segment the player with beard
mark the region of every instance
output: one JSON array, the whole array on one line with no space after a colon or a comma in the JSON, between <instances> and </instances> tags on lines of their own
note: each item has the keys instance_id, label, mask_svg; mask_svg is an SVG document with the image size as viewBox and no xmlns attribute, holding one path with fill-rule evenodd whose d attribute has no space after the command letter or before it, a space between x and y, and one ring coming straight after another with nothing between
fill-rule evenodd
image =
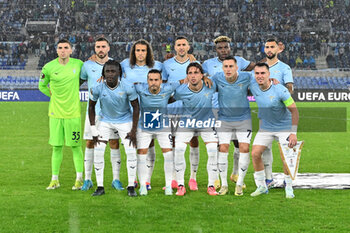
<instances>
[{"instance_id":1,"label":"player with beard","mask_svg":"<svg viewBox=\"0 0 350 233\"><path fill-rule=\"evenodd\" d=\"M175 154L175 165L176 177L178 184L176 195L181 196L185 195L186 191L184 180L184 175L186 168L185 154L187 146L194 135L200 135L206 145L208 159L207 163L208 181L208 187L207 191L209 195L217 195L214 185L215 180L217 176L217 144L218 142L216 133L211 123L215 122L215 118L212 109L212 97L216 90L215 82L212 82L213 86L210 88L204 85L203 76L204 78L202 66L199 63L193 62L186 67L186 72L189 83L185 85L182 85L175 90L174 99L183 101L183 110L182 115L177 122L181 122L176 133ZM208 126L202 122L209 122ZM194 122L191 126L188 122ZM193 190L190 183L190 189Z\"/></svg>"},{"instance_id":2,"label":"player with beard","mask_svg":"<svg viewBox=\"0 0 350 233\"><path fill-rule=\"evenodd\" d=\"M176 54L175 56L167 60L163 64L163 72L162 74L164 82L176 82L182 79L185 79L187 75L186 70L189 64L194 61L193 55L192 58L188 53L190 49L189 41L185 36L180 36L175 39L174 47ZM190 156L191 172L190 176L189 183L190 190L198 190L198 184L197 186L196 176L198 168L199 160L199 146L198 137L194 136L190 143ZM182 107L182 101L176 101L168 106L169 110L172 114L176 115ZM175 179L172 183L172 188L178 188ZM173 129L173 146L175 146L175 138L174 136L176 129Z\"/></svg>"},{"instance_id":3,"label":"player with beard","mask_svg":"<svg viewBox=\"0 0 350 233\"><path fill-rule=\"evenodd\" d=\"M131 49L129 58L122 60L121 64L123 71L123 79L127 81L131 84L136 83L147 83L147 77L148 73L151 69L155 69L161 72L163 65L161 62L154 60L153 50L149 42L143 39L140 39L133 44ZM147 153L147 157L146 161L147 167L147 171L146 186L149 191L151 188L151 179L154 168L156 157L154 142L154 140L151 140ZM137 183L134 184L137 186Z\"/></svg>"},{"instance_id":4,"label":"player with beard","mask_svg":"<svg viewBox=\"0 0 350 233\"><path fill-rule=\"evenodd\" d=\"M103 66L110 58L108 57L108 53L110 49L109 42L106 38L102 37L95 40L95 59L86 61L82 67L81 76L81 80L88 80L88 88L89 94L91 88L97 83L96 81L101 77ZM94 146L91 129L88 117L86 117L85 123L84 136L85 141L86 139L85 157L84 161L85 171L85 177L84 184L82 188L82 192L90 189L94 186L91 179L94 157ZM112 167L113 176L112 187L118 190L123 190L122 184L119 177L120 173L121 160L121 156L119 148L119 139L118 135L115 135L114 138L109 138L110 156ZM100 102L98 101L95 108L96 115L99 116L100 106ZM99 118L100 117L96 117L96 125L98 126L99 122ZM88 101L86 116L88 116L88 109L89 103Z\"/></svg>"},{"instance_id":5,"label":"player with beard","mask_svg":"<svg viewBox=\"0 0 350 233\"><path fill-rule=\"evenodd\" d=\"M277 79L280 83L286 87L291 94L293 94L293 80L292 71L289 65L286 64L278 59L278 54L280 50L280 47L276 39L268 39L265 44L264 50L266 55L266 63L268 64L270 72L270 78ZM266 179L267 187L272 189L275 183L272 176L272 166L273 160L272 147L272 143L270 146L269 144L263 153L262 159L263 157Z\"/></svg>"}]
</instances>

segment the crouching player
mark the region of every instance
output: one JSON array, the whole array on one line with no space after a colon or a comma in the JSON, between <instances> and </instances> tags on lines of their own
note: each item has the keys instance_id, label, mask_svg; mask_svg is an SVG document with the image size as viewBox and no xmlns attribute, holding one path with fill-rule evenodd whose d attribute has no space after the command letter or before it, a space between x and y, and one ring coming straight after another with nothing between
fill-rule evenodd
<instances>
[{"instance_id":1,"label":"crouching player","mask_svg":"<svg viewBox=\"0 0 350 233\"><path fill-rule=\"evenodd\" d=\"M91 89L91 95L89 105L89 118L95 147L94 152L94 162L97 184L97 190L91 195L95 196L104 195L103 177L104 167L104 153L108 139L114 136L117 132L124 146L127 159L128 185L128 195L132 197L137 195L134 188L134 182L136 175L137 162L136 149L136 133L139 114L139 106L136 92L134 86L130 85L123 81L119 81L122 71L120 64L114 60L110 60L105 63L102 71L102 75L106 81L99 83ZM95 106L98 100L100 101L101 110L100 113L100 123L97 130L95 123ZM129 103L130 102L133 109L132 112Z\"/></svg>"},{"instance_id":2,"label":"crouching player","mask_svg":"<svg viewBox=\"0 0 350 233\"><path fill-rule=\"evenodd\" d=\"M284 143L288 142L288 146L291 148L297 144L297 127L299 119L299 114L296 105L287 88L280 84L272 85L269 79L270 76L269 67L266 63L257 63L254 69L255 78L257 83L251 85L251 90L256 100L259 110L260 128L254 140L252 151L252 157L254 169L255 171L254 176L257 187L256 191L250 194L253 196L257 196L261 194L268 194L268 189L265 180L264 164L262 160L262 154L268 145L270 145L274 139L278 139L279 143ZM286 167L284 167L285 181L286 185L285 190L286 194L286 198L294 198L294 195L292 185L292 180L287 171Z\"/></svg>"},{"instance_id":3,"label":"crouching player","mask_svg":"<svg viewBox=\"0 0 350 233\"><path fill-rule=\"evenodd\" d=\"M140 181L140 195L147 195L147 189L146 187L148 174L147 171L147 163L146 159L149 145L153 137L157 138L159 144L162 150L164 158L165 186L165 195L172 195L172 188L171 186L173 170L173 155L170 134L171 136L171 129L166 117L168 100L174 91L180 84L179 82L162 83L161 72L155 69L153 69L148 72L147 83L135 83L135 88L140 98L141 118L137 134L138 162L138 173ZM162 124L166 122L166 126Z\"/></svg>"}]
</instances>

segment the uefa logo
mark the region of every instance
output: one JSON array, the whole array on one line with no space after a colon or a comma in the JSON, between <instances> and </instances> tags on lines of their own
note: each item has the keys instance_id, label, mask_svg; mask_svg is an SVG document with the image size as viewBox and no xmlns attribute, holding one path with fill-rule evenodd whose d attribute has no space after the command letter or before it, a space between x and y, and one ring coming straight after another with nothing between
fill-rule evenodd
<instances>
[{"instance_id":1,"label":"uefa logo","mask_svg":"<svg viewBox=\"0 0 350 233\"><path fill-rule=\"evenodd\" d=\"M161 128L161 117L162 113L159 112L159 109L156 110L158 111L152 112L144 112L144 128L153 129L157 129Z\"/></svg>"}]
</instances>

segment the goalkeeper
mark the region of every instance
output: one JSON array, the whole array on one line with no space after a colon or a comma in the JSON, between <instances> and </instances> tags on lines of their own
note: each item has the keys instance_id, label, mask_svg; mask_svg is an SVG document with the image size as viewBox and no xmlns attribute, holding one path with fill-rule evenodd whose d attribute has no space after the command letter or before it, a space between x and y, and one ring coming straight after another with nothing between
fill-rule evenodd
<instances>
[{"instance_id":1,"label":"goalkeeper","mask_svg":"<svg viewBox=\"0 0 350 233\"><path fill-rule=\"evenodd\" d=\"M62 38L57 45L57 51L58 57L45 65L42 70L39 85L39 90L46 95L50 97L49 110L49 125L50 133L49 144L53 145L52 160L52 179L46 190L55 189L60 187L58 176L63 156L62 149L64 144L72 148L74 165L76 172L76 180L72 189L77 190L81 189L83 182L82 176L83 170L83 155L81 145L81 116L79 92L79 83L80 71L83 64L81 60L70 58L72 51L72 46L68 40Z\"/></svg>"}]
</instances>

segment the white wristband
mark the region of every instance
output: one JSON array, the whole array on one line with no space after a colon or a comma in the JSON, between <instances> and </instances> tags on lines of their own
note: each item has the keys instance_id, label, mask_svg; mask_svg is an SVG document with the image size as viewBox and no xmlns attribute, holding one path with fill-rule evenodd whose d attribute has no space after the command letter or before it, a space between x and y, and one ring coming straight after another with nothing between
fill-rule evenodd
<instances>
[{"instance_id":1,"label":"white wristband","mask_svg":"<svg viewBox=\"0 0 350 233\"><path fill-rule=\"evenodd\" d=\"M98 132L96 126L95 125L91 125L91 132L93 137L97 137L98 136Z\"/></svg>"},{"instance_id":2,"label":"white wristband","mask_svg":"<svg viewBox=\"0 0 350 233\"><path fill-rule=\"evenodd\" d=\"M295 125L292 125L291 132L292 130L292 133L296 135L297 133L297 127L299 126Z\"/></svg>"}]
</instances>

